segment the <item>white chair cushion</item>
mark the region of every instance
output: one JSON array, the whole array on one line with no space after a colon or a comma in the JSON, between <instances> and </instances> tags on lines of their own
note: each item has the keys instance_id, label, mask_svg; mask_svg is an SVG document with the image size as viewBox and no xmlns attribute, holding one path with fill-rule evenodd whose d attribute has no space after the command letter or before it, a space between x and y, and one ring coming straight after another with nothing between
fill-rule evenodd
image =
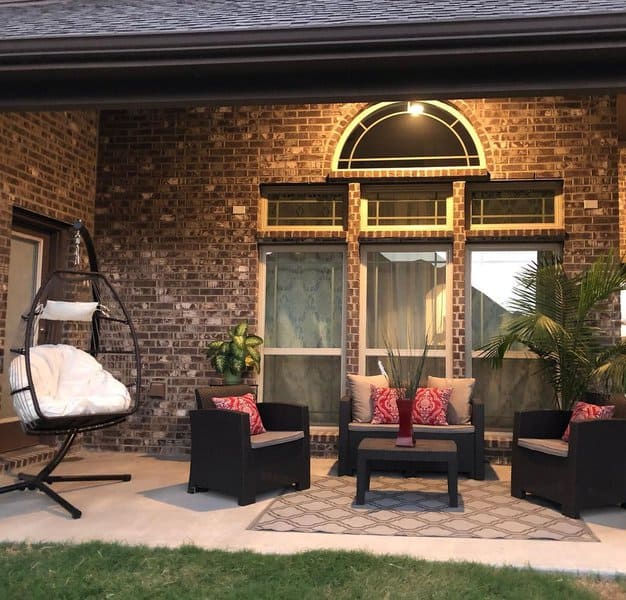
<instances>
[{"instance_id":1,"label":"white chair cushion","mask_svg":"<svg viewBox=\"0 0 626 600\"><path fill-rule=\"evenodd\" d=\"M131 402L130 394L124 385L103 368L97 360L87 353L72 346L60 344L36 346L30 349L30 362L33 384L41 412L45 417L57 417L115 413L127 410ZM11 390L18 393L13 394L13 403L17 416L24 422L32 422L39 418L34 408L30 390L26 389L28 385L26 370L25 357L21 355L11 361L9 379Z\"/></svg>"}]
</instances>

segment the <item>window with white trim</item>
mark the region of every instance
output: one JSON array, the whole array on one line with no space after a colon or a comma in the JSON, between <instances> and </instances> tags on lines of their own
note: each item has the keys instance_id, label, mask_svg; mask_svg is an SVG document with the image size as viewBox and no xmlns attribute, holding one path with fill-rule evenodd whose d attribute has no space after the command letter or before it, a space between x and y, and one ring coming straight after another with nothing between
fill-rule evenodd
<instances>
[{"instance_id":1,"label":"window with white trim","mask_svg":"<svg viewBox=\"0 0 626 600\"><path fill-rule=\"evenodd\" d=\"M333 157L333 170L339 170L440 169L461 168L465 170L485 168L485 157L480 140L468 120L448 102L432 101L385 102L372 105L359 114L344 131Z\"/></svg>"},{"instance_id":2,"label":"window with white trim","mask_svg":"<svg viewBox=\"0 0 626 600\"><path fill-rule=\"evenodd\" d=\"M347 186L343 185L265 185L261 186L260 215L260 230L316 230L339 231L344 229L346 217L347 199Z\"/></svg>"},{"instance_id":3,"label":"window with white trim","mask_svg":"<svg viewBox=\"0 0 626 600\"><path fill-rule=\"evenodd\" d=\"M416 184L378 184L372 185L362 184L361 189L361 230L443 230L452 228L452 186L448 184L438 185Z\"/></svg>"},{"instance_id":4,"label":"window with white trim","mask_svg":"<svg viewBox=\"0 0 626 600\"><path fill-rule=\"evenodd\" d=\"M466 308L466 322L472 325L466 328L467 355L468 359L467 372L476 379L475 394L485 402L486 425L493 428L511 428L515 410L549 407L553 396L552 389L542 378L536 356L523 346L506 352L502 368L494 369L486 358L482 358L479 348L500 332L500 324L511 312L510 302L518 274L526 267L541 260L544 255L560 254L560 247L556 244L535 245L523 244L487 246L476 245L468 246L467 260L468 270L466 298L471 302Z\"/></svg>"},{"instance_id":5,"label":"window with white trim","mask_svg":"<svg viewBox=\"0 0 626 600\"><path fill-rule=\"evenodd\" d=\"M563 226L563 205L562 184L558 182L517 182L467 183L466 190L470 229L501 229L507 227L521 229L559 228Z\"/></svg>"},{"instance_id":6,"label":"window with white trim","mask_svg":"<svg viewBox=\"0 0 626 600\"><path fill-rule=\"evenodd\" d=\"M361 345L361 373L374 374L379 372L378 361L386 364L386 350L387 342L405 356L420 356L427 339L429 347L423 376L445 376L451 367L447 350L450 346L451 333L449 329L450 297L448 289L451 279L450 249L446 246L406 245L388 245L364 245L361 249L361 297L360 301Z\"/></svg>"},{"instance_id":7,"label":"window with white trim","mask_svg":"<svg viewBox=\"0 0 626 600\"><path fill-rule=\"evenodd\" d=\"M264 342L262 376L262 394L265 401L288 401L308 405L312 424L336 423L342 387L344 330L345 247L332 245L321 246L281 245L261 247L261 319Z\"/></svg>"}]
</instances>

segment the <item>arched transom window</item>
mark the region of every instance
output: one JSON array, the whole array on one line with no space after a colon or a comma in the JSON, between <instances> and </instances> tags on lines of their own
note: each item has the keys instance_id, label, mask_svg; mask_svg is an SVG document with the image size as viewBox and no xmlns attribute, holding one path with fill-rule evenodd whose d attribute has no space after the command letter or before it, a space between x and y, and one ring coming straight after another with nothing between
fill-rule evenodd
<instances>
[{"instance_id":1,"label":"arched transom window","mask_svg":"<svg viewBox=\"0 0 626 600\"><path fill-rule=\"evenodd\" d=\"M478 138L468 120L449 104L439 101L421 101L417 102L387 102L373 105L358 115L345 131L337 147L332 166L337 170L408 169L485 168L484 154Z\"/></svg>"}]
</instances>

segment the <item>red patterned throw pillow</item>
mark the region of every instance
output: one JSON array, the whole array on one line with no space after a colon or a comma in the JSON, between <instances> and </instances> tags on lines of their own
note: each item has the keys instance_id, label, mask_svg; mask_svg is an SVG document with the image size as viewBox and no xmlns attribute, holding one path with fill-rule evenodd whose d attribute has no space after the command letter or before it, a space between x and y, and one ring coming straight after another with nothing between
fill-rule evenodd
<instances>
[{"instance_id":1,"label":"red patterned throw pillow","mask_svg":"<svg viewBox=\"0 0 626 600\"><path fill-rule=\"evenodd\" d=\"M423 387L417 389L412 414L412 421L414 424L427 425L448 425L446 417L448 406L452 392L452 388L435 388Z\"/></svg>"},{"instance_id":2,"label":"red patterned throw pillow","mask_svg":"<svg viewBox=\"0 0 626 600\"><path fill-rule=\"evenodd\" d=\"M256 405L255 398L252 393L248 393L242 396L216 397L212 398L216 408L220 409L241 411L247 413L250 419L250 434L254 435L266 432Z\"/></svg>"},{"instance_id":3,"label":"red patterned throw pillow","mask_svg":"<svg viewBox=\"0 0 626 600\"><path fill-rule=\"evenodd\" d=\"M397 392L395 388L382 388L372 386L372 394L374 409L371 424L399 424L399 415L396 400L396 394Z\"/></svg>"},{"instance_id":4,"label":"red patterned throw pillow","mask_svg":"<svg viewBox=\"0 0 626 600\"><path fill-rule=\"evenodd\" d=\"M570 423L592 420L609 419L613 417L615 406L613 405L606 405L602 406L579 401L574 406L570 420L562 437L562 440L567 442L569 440L570 430Z\"/></svg>"}]
</instances>

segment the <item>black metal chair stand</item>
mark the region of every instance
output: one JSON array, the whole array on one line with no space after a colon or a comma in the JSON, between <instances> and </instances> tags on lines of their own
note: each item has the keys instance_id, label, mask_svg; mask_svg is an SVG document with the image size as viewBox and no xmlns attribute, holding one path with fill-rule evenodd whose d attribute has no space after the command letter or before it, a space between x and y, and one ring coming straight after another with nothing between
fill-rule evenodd
<instances>
[{"instance_id":1,"label":"black metal chair stand","mask_svg":"<svg viewBox=\"0 0 626 600\"><path fill-rule=\"evenodd\" d=\"M47 465L36 474L18 473L18 482L0 488L0 494L13 491L40 490L68 511L74 520L81 517L82 512L52 489L48 484L60 482L95 481L131 481L131 474L83 475L55 475L51 474L64 458L71 447L78 432L73 430L67 436Z\"/></svg>"}]
</instances>

